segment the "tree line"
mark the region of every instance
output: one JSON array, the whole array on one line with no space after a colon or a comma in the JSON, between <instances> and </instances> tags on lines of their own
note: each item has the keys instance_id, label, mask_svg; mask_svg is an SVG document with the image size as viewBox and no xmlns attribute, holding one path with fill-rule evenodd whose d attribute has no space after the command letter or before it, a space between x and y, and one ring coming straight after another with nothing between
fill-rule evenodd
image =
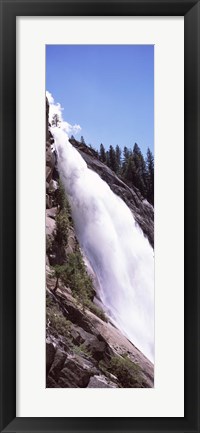
<instances>
[{"instance_id":1,"label":"tree line","mask_svg":"<svg viewBox=\"0 0 200 433\"><path fill-rule=\"evenodd\" d=\"M101 143L99 151L95 149L90 145L88 145L93 151L98 159L105 164L112 170L126 183L131 187L134 186L139 189L144 198L145 198L154 206L154 157L149 147L147 150L146 157L144 157L139 146L136 142L132 149L128 148L125 145L122 151L118 144L115 148L111 145L107 151L102 143ZM80 140L83 145L87 146L83 137L83 135Z\"/></svg>"},{"instance_id":2,"label":"tree line","mask_svg":"<svg viewBox=\"0 0 200 433\"><path fill-rule=\"evenodd\" d=\"M122 152L118 144L115 148L111 145L107 151L106 151L102 143L100 146L99 159L115 172L118 175L130 186L134 186L139 189L144 198L145 198L154 206L154 158L152 152L148 147L146 157L145 159L140 148L136 142L132 149L128 149L125 145Z\"/></svg>"}]
</instances>

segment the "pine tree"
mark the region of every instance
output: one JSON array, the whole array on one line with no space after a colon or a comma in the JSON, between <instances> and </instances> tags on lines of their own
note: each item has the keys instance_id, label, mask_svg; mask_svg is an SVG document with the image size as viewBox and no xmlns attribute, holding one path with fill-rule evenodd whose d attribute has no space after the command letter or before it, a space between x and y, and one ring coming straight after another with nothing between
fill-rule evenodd
<instances>
[{"instance_id":1,"label":"pine tree","mask_svg":"<svg viewBox=\"0 0 200 433\"><path fill-rule=\"evenodd\" d=\"M129 149L125 146L124 145L123 154L123 160L124 162L128 161L128 157L129 158L131 154L131 150Z\"/></svg>"},{"instance_id":2,"label":"pine tree","mask_svg":"<svg viewBox=\"0 0 200 433\"><path fill-rule=\"evenodd\" d=\"M115 151L112 145L110 145L109 150L109 162L111 170L113 170L115 173L117 170L117 164Z\"/></svg>"},{"instance_id":3,"label":"pine tree","mask_svg":"<svg viewBox=\"0 0 200 433\"><path fill-rule=\"evenodd\" d=\"M81 144L86 145L85 141L83 136L81 136L81 140L80 138Z\"/></svg>"},{"instance_id":4,"label":"pine tree","mask_svg":"<svg viewBox=\"0 0 200 433\"><path fill-rule=\"evenodd\" d=\"M133 156L130 156L127 161L125 168L124 174L123 175L125 180L130 184L134 184L135 182L135 166L134 161L132 157Z\"/></svg>"},{"instance_id":5,"label":"pine tree","mask_svg":"<svg viewBox=\"0 0 200 433\"><path fill-rule=\"evenodd\" d=\"M116 145L115 151L116 159L116 172L119 173L121 168L121 150L119 146L120 145Z\"/></svg>"},{"instance_id":6,"label":"pine tree","mask_svg":"<svg viewBox=\"0 0 200 433\"><path fill-rule=\"evenodd\" d=\"M109 154L108 150L107 152L106 150L106 164L109 168L110 167Z\"/></svg>"},{"instance_id":7,"label":"pine tree","mask_svg":"<svg viewBox=\"0 0 200 433\"><path fill-rule=\"evenodd\" d=\"M147 193L147 187L146 183L147 179L146 166L144 158L140 149L137 143L135 143L133 149L133 153L132 153L136 171L136 182L135 186L139 189L144 197L146 197Z\"/></svg>"},{"instance_id":8,"label":"pine tree","mask_svg":"<svg viewBox=\"0 0 200 433\"><path fill-rule=\"evenodd\" d=\"M100 149L100 160L104 163L106 163L106 154L105 149L102 143L101 142Z\"/></svg>"},{"instance_id":9,"label":"pine tree","mask_svg":"<svg viewBox=\"0 0 200 433\"><path fill-rule=\"evenodd\" d=\"M127 165L129 158L130 157L132 152L131 152L130 148L129 150L126 146L124 146L123 153L123 157L122 170L122 174L125 173Z\"/></svg>"},{"instance_id":10,"label":"pine tree","mask_svg":"<svg viewBox=\"0 0 200 433\"><path fill-rule=\"evenodd\" d=\"M147 198L150 203L154 204L154 161L153 156L150 150L148 148L146 162L141 151L137 143L135 143L133 149L134 150L128 149L125 145L123 151L123 159L121 156L121 148L117 145L114 150L112 144L109 148L109 151L105 151L103 144L100 145L100 160L106 164L109 167L116 173L120 175L125 182L130 186L138 188L144 198Z\"/></svg>"},{"instance_id":11,"label":"pine tree","mask_svg":"<svg viewBox=\"0 0 200 433\"><path fill-rule=\"evenodd\" d=\"M147 174L147 199L150 203L154 205L154 158L152 153L148 147L147 152L146 162Z\"/></svg>"}]
</instances>

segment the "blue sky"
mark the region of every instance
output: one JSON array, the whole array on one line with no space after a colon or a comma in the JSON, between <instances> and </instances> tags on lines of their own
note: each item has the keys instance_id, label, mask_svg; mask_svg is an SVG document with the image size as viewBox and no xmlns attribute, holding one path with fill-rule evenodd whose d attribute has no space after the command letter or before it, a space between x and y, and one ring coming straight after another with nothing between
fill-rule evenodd
<instances>
[{"instance_id":1,"label":"blue sky","mask_svg":"<svg viewBox=\"0 0 200 433\"><path fill-rule=\"evenodd\" d=\"M107 150L110 145L131 148L136 141L145 155L148 146L153 152L154 134L154 47L150 45L47 45L46 50L46 89L53 95L55 102L59 102L64 109L62 118L71 124L79 124L83 130L75 136L78 140L82 134L87 144L92 144L97 150L102 142Z\"/></svg>"}]
</instances>

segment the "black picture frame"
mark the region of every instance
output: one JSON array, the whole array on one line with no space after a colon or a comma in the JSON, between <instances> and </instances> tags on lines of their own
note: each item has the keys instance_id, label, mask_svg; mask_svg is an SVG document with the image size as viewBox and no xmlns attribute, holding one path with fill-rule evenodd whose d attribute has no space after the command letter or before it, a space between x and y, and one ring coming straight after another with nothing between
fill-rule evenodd
<instances>
[{"instance_id":1,"label":"black picture frame","mask_svg":"<svg viewBox=\"0 0 200 433\"><path fill-rule=\"evenodd\" d=\"M126 432L200 432L199 411L200 406L199 391L199 343L198 339L199 321L199 274L198 270L200 238L199 234L200 206L200 153L198 149L200 142L200 0L174 0L85 1L15 0L1 0L1 124L0 132L1 136L1 169L0 196L1 200L0 209L1 216L0 225L0 252L1 274L0 286L1 330L1 361L0 430L4 432L99 432L121 431ZM184 375L185 385L184 397L185 409L185 414L183 418L60 418L16 418L16 366L15 362L16 354L16 74L16 16L85 16L184 16L184 117L184 135L185 139L184 150L185 159L184 168L185 182L184 186L185 202L184 210L185 214L184 247L185 273L184 277L185 285L185 371Z\"/></svg>"}]
</instances>

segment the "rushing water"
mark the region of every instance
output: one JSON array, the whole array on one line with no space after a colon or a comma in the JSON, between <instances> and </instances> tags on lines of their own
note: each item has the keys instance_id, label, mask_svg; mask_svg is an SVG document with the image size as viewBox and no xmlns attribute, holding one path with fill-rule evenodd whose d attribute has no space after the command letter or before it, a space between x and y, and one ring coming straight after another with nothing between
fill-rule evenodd
<instances>
[{"instance_id":1,"label":"rushing water","mask_svg":"<svg viewBox=\"0 0 200 433\"><path fill-rule=\"evenodd\" d=\"M70 202L77 237L85 255L88 259L98 281L98 294L107 314L118 329L153 362L154 358L154 265L153 250L148 241L144 236L142 231L135 222L133 215L123 200L113 193L107 183L100 178L96 173L89 169L78 151L69 143L67 134L61 128L52 128L52 133L54 137L58 158L58 164L59 172Z\"/></svg>"}]
</instances>

